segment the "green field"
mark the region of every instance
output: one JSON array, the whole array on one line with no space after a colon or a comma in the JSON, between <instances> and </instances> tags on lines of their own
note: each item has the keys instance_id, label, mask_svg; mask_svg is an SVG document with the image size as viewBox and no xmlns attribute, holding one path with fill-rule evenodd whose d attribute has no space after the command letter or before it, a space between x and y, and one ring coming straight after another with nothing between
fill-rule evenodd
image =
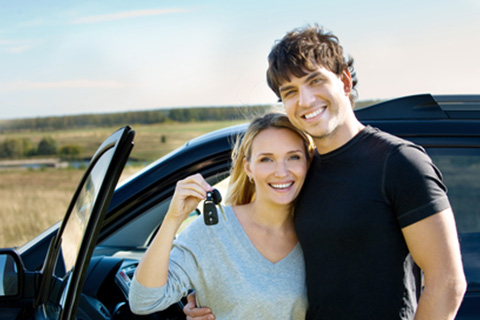
<instances>
[{"instance_id":1,"label":"green field","mask_svg":"<svg viewBox=\"0 0 480 320\"><path fill-rule=\"evenodd\" d=\"M35 170L16 168L0 169L0 218L2 222L0 229L0 247L9 247L20 246L62 218L78 183L83 173L82 169L47 169ZM180 146L191 139L212 131L240 123L236 121L219 122L175 123L156 125L147 125L131 126L137 132L134 141L135 145L130 157L141 161L141 166L128 167L124 173L122 179L139 170L146 164L150 163ZM5 134L0 136L0 140L8 138L28 138L37 143L45 136L49 136L55 139L59 146L70 144L76 144L81 146L83 151L81 157L89 158L104 139L118 128L114 127L78 130L70 130L42 132L28 132Z\"/></svg>"}]
</instances>

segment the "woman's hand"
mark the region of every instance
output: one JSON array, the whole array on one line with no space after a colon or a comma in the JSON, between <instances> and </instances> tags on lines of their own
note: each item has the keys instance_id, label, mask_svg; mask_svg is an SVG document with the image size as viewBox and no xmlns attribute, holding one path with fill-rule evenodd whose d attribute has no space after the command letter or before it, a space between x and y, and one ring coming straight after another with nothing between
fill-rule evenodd
<instances>
[{"instance_id":1,"label":"woman's hand","mask_svg":"<svg viewBox=\"0 0 480 320\"><path fill-rule=\"evenodd\" d=\"M160 287L166 284L168 279L168 267L171 248L174 238L179 226L198 205L200 201L206 198L206 192L211 190L212 188L200 174L195 174L177 182L176 188L168 211L157 234L139 264L136 270L136 280L145 287Z\"/></svg>"},{"instance_id":2,"label":"woman's hand","mask_svg":"<svg viewBox=\"0 0 480 320\"><path fill-rule=\"evenodd\" d=\"M187 218L192 211L196 209L200 202L206 198L206 192L212 190L212 188L205 180L201 174L195 174L177 182L176 188L168 210L166 218L173 219L181 223Z\"/></svg>"}]
</instances>

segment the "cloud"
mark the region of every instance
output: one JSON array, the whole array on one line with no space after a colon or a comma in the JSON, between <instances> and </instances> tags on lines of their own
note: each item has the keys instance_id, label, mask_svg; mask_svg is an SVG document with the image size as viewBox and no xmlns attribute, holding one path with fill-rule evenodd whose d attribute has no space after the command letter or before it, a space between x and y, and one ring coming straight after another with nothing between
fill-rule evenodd
<instances>
[{"instance_id":1,"label":"cloud","mask_svg":"<svg viewBox=\"0 0 480 320\"><path fill-rule=\"evenodd\" d=\"M0 50L6 52L16 54L24 52L29 50L39 45L42 41L43 40L6 40L0 39Z\"/></svg>"},{"instance_id":2,"label":"cloud","mask_svg":"<svg viewBox=\"0 0 480 320\"><path fill-rule=\"evenodd\" d=\"M161 9L139 10L129 11L110 14L98 15L88 16L76 19L77 20L72 21L73 24L94 23L112 21L118 20L135 18L147 16L151 16L169 14L186 12L186 9L176 8L170 9Z\"/></svg>"},{"instance_id":3,"label":"cloud","mask_svg":"<svg viewBox=\"0 0 480 320\"><path fill-rule=\"evenodd\" d=\"M4 92L21 91L35 89L122 89L126 88L139 87L139 84L122 82L113 80L100 80L78 79L73 80L60 81L48 82L19 81L14 82L5 84L0 84L0 92Z\"/></svg>"},{"instance_id":4,"label":"cloud","mask_svg":"<svg viewBox=\"0 0 480 320\"><path fill-rule=\"evenodd\" d=\"M31 46L14 46L16 47L11 47L6 49L7 52L13 53L15 54L24 52L29 50L33 47Z\"/></svg>"}]
</instances>

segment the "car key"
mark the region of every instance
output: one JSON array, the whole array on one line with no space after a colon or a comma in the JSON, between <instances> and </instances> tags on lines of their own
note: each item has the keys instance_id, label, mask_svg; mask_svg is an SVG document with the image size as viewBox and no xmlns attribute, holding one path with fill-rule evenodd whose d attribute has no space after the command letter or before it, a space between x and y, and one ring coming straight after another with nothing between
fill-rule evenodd
<instances>
[{"instance_id":1,"label":"car key","mask_svg":"<svg viewBox=\"0 0 480 320\"><path fill-rule=\"evenodd\" d=\"M208 191L204 203L203 213L204 215L204 223L207 225L214 225L218 223L218 216L216 206L214 202L213 195L212 191Z\"/></svg>"},{"instance_id":2,"label":"car key","mask_svg":"<svg viewBox=\"0 0 480 320\"><path fill-rule=\"evenodd\" d=\"M207 225L214 225L218 223L218 215L216 207L217 203L218 204L223 215L226 221L226 216L222 207L220 203L222 199L220 192L216 189L211 190L213 191L208 191L206 198L204 202L204 208L203 212L204 216L204 223Z\"/></svg>"},{"instance_id":3,"label":"car key","mask_svg":"<svg viewBox=\"0 0 480 320\"><path fill-rule=\"evenodd\" d=\"M225 220L226 222L227 220L227 218L225 213L221 204L222 198L220 193L217 189L213 189L212 192L213 202L218 205L223 216Z\"/></svg>"}]
</instances>

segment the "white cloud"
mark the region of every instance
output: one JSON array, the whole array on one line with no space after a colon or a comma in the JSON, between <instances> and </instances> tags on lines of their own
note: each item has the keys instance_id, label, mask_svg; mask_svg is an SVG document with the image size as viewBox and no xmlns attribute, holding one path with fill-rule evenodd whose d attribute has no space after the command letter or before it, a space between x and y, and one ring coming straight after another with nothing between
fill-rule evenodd
<instances>
[{"instance_id":1,"label":"white cloud","mask_svg":"<svg viewBox=\"0 0 480 320\"><path fill-rule=\"evenodd\" d=\"M18 24L22 27L34 27L41 26L45 24L45 20L40 18L33 20L28 21Z\"/></svg>"},{"instance_id":2,"label":"white cloud","mask_svg":"<svg viewBox=\"0 0 480 320\"><path fill-rule=\"evenodd\" d=\"M76 24L89 23L93 23L111 21L149 16L161 15L175 13L179 13L186 12L186 9L176 8L170 9L161 9L139 10L121 12L109 14L88 16L76 19L72 23Z\"/></svg>"},{"instance_id":3,"label":"white cloud","mask_svg":"<svg viewBox=\"0 0 480 320\"><path fill-rule=\"evenodd\" d=\"M0 39L0 48L2 51L15 54L24 52L29 50L39 45L44 40L4 40Z\"/></svg>"},{"instance_id":4,"label":"white cloud","mask_svg":"<svg viewBox=\"0 0 480 320\"><path fill-rule=\"evenodd\" d=\"M33 47L30 46L17 46L13 47L9 47L6 51L12 53L21 53L27 51Z\"/></svg>"},{"instance_id":5,"label":"white cloud","mask_svg":"<svg viewBox=\"0 0 480 320\"><path fill-rule=\"evenodd\" d=\"M18 81L5 84L0 84L0 92L4 92L21 91L35 89L86 89L120 89L137 87L142 86L139 84L122 82L113 80L100 80L78 79L73 80L60 81L48 82L20 81Z\"/></svg>"}]
</instances>

